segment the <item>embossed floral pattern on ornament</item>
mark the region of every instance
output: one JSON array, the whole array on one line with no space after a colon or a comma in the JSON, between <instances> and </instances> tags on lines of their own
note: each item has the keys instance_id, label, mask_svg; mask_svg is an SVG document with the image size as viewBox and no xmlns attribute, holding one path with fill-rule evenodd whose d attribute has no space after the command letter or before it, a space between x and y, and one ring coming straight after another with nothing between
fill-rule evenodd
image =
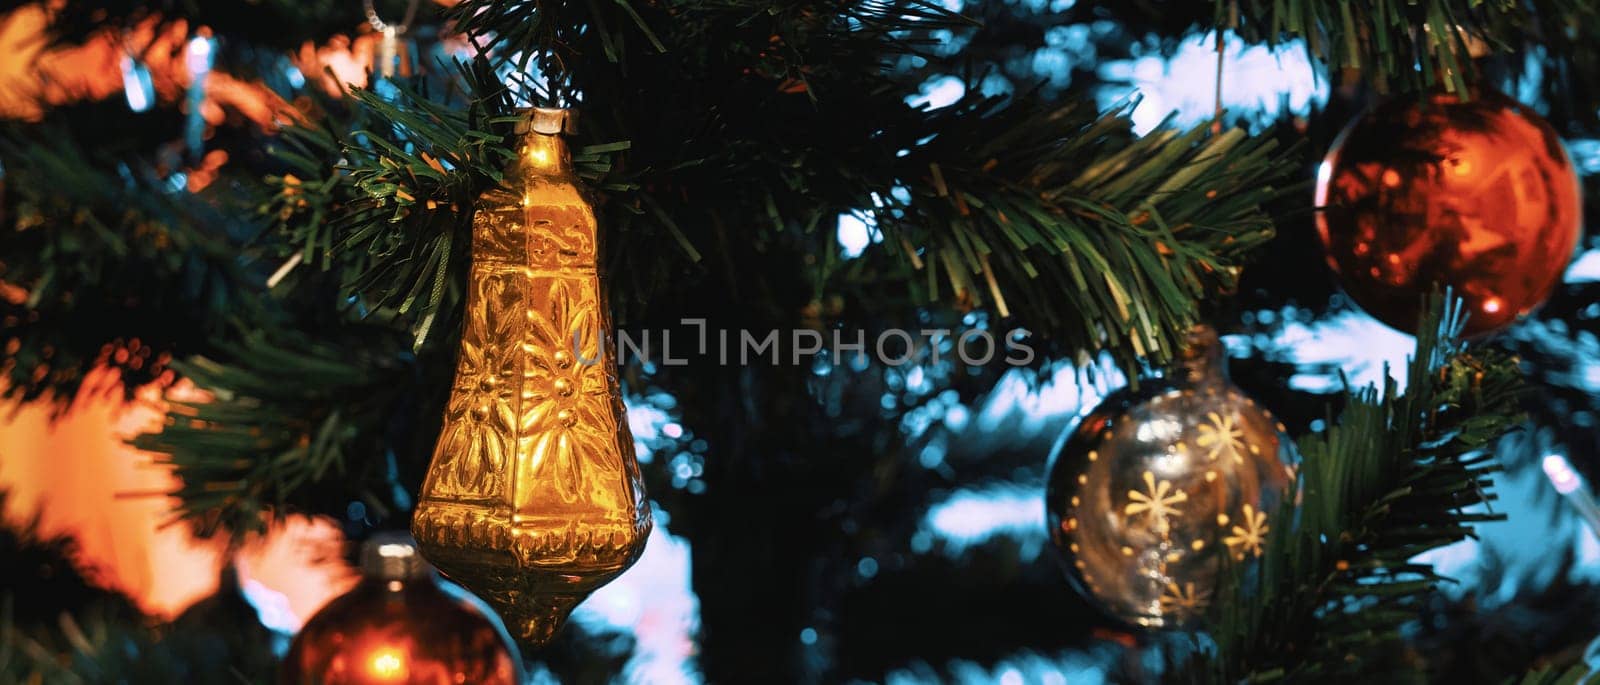
<instances>
[{"instance_id":1,"label":"embossed floral pattern on ornament","mask_svg":"<svg viewBox=\"0 0 1600 685\"><path fill-rule=\"evenodd\" d=\"M460 348L455 386L446 410L446 431L437 448L443 458L435 460L434 472L443 493L469 497L495 497L502 493L504 469L515 448L512 442L517 394L515 355L505 354L505 345L495 342L517 338L518 317L506 313L519 307L519 292L507 276L478 279L479 290L474 294L488 306L469 307L472 314L466 323Z\"/></svg>"},{"instance_id":2,"label":"embossed floral pattern on ornament","mask_svg":"<svg viewBox=\"0 0 1600 685\"><path fill-rule=\"evenodd\" d=\"M548 288L548 295L534 300L540 305L528 309L529 330L523 349L528 358L519 431L532 439L519 457L525 462L519 466L538 490L517 497L519 511L538 503L542 506L579 504L617 511L628 510L629 491L614 486L624 478L618 440L616 411L609 391L610 355L601 355L602 336L597 286L591 281L547 278L533 280L532 288Z\"/></svg>"}]
</instances>

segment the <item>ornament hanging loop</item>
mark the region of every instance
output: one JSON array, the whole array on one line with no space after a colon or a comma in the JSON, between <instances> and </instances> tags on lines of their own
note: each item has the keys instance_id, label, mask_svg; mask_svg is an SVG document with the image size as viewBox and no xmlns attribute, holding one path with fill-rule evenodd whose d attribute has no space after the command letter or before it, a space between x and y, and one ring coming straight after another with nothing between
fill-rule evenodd
<instances>
[{"instance_id":1,"label":"ornament hanging loop","mask_svg":"<svg viewBox=\"0 0 1600 685\"><path fill-rule=\"evenodd\" d=\"M419 0L410 0L402 22L398 24L389 24L381 18L376 9L374 0L363 0L363 9L368 23L376 31L382 33L392 31L398 35L403 35L409 32L411 26L414 21L418 10Z\"/></svg>"},{"instance_id":2,"label":"ornament hanging loop","mask_svg":"<svg viewBox=\"0 0 1600 685\"><path fill-rule=\"evenodd\" d=\"M1226 32L1233 29L1237 26L1239 12L1237 0L1231 0L1229 5L1227 22L1218 26L1216 30L1215 50L1217 55L1214 98L1214 117L1211 127L1211 131L1214 135L1222 133L1225 112L1223 94L1223 83L1225 62Z\"/></svg>"},{"instance_id":3,"label":"ornament hanging loop","mask_svg":"<svg viewBox=\"0 0 1600 685\"><path fill-rule=\"evenodd\" d=\"M377 52L377 71L383 78L391 78L395 76L397 62L404 61L408 62L409 54L402 54L401 38L409 32L418 11L419 0L410 0L402 21L397 24L391 24L382 19L377 11L374 0L363 0L363 8L368 24L381 36ZM403 73L410 70L402 68Z\"/></svg>"}]
</instances>

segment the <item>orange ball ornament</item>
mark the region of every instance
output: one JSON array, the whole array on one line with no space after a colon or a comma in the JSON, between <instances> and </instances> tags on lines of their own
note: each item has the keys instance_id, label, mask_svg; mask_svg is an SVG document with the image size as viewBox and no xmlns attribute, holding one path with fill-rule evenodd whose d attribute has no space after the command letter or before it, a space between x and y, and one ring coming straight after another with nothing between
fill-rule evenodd
<instances>
[{"instance_id":1,"label":"orange ball ornament","mask_svg":"<svg viewBox=\"0 0 1600 685\"><path fill-rule=\"evenodd\" d=\"M362 547L363 579L349 592L337 598L313 616L295 638L279 673L282 685L516 685L522 681L520 658L506 630L487 606L464 591L440 582L435 571L422 560L409 536L376 536Z\"/></svg>"},{"instance_id":2,"label":"orange ball ornament","mask_svg":"<svg viewBox=\"0 0 1600 685\"><path fill-rule=\"evenodd\" d=\"M1579 239L1582 224L1580 189L1577 173L1555 130L1532 112L1500 93L1475 93L1469 102L1449 94L1390 101L1368 111L1342 131L1318 170L1316 187L1317 223L1328 261L1348 295L1372 316L1399 330L1411 333L1419 319L1421 297L1435 285L1450 286L1467 307L1466 336L1480 335L1503 328L1540 305L1560 281Z\"/></svg>"}]
</instances>

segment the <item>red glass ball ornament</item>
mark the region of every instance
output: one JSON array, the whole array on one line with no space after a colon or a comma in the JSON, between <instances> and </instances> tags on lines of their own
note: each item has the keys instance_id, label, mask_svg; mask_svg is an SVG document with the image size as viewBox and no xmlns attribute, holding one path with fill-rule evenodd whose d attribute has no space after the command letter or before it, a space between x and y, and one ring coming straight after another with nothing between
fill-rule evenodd
<instances>
[{"instance_id":1,"label":"red glass ball ornament","mask_svg":"<svg viewBox=\"0 0 1600 685\"><path fill-rule=\"evenodd\" d=\"M1421 297L1437 283L1463 298L1470 316L1464 332L1471 337L1500 329L1539 306L1560 281L1581 233L1581 198L1577 173L1554 128L1504 94L1475 92L1468 102L1448 93L1390 101L1367 112L1344 129L1319 167L1316 186L1317 224L1329 263L1347 293L1372 316L1397 329L1412 333L1420 315Z\"/></svg>"},{"instance_id":2,"label":"red glass ball ornament","mask_svg":"<svg viewBox=\"0 0 1600 685\"><path fill-rule=\"evenodd\" d=\"M519 656L504 627L485 604L459 588L440 581L436 572L422 560L409 536L380 537L367 541L362 550L363 578L352 591L331 601L308 621L294 640L279 673L283 685L516 685L522 678Z\"/></svg>"}]
</instances>

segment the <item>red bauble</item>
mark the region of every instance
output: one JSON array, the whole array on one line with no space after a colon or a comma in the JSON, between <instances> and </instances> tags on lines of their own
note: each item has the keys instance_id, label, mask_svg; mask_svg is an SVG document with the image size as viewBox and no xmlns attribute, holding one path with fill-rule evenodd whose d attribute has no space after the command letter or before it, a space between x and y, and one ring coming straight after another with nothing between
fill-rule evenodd
<instances>
[{"instance_id":1,"label":"red bauble","mask_svg":"<svg viewBox=\"0 0 1600 685\"><path fill-rule=\"evenodd\" d=\"M1560 281L1581 233L1581 203L1578 176L1554 128L1517 103L1498 93L1478 93L1467 103L1450 94L1387 102L1357 119L1341 134L1319 168L1316 189L1319 232L1330 264L1347 292L1367 313L1400 330L1412 333L1419 318L1421 298L1435 283L1451 287L1468 308L1467 336L1498 330L1540 305Z\"/></svg>"},{"instance_id":2,"label":"red bauble","mask_svg":"<svg viewBox=\"0 0 1600 685\"><path fill-rule=\"evenodd\" d=\"M508 634L488 607L459 588L442 583L435 572L421 559L409 537L370 539L362 549L363 579L352 591L333 600L307 622L295 639L280 672L280 682L287 685L457 685L461 684L516 685L521 681L520 660Z\"/></svg>"}]
</instances>

